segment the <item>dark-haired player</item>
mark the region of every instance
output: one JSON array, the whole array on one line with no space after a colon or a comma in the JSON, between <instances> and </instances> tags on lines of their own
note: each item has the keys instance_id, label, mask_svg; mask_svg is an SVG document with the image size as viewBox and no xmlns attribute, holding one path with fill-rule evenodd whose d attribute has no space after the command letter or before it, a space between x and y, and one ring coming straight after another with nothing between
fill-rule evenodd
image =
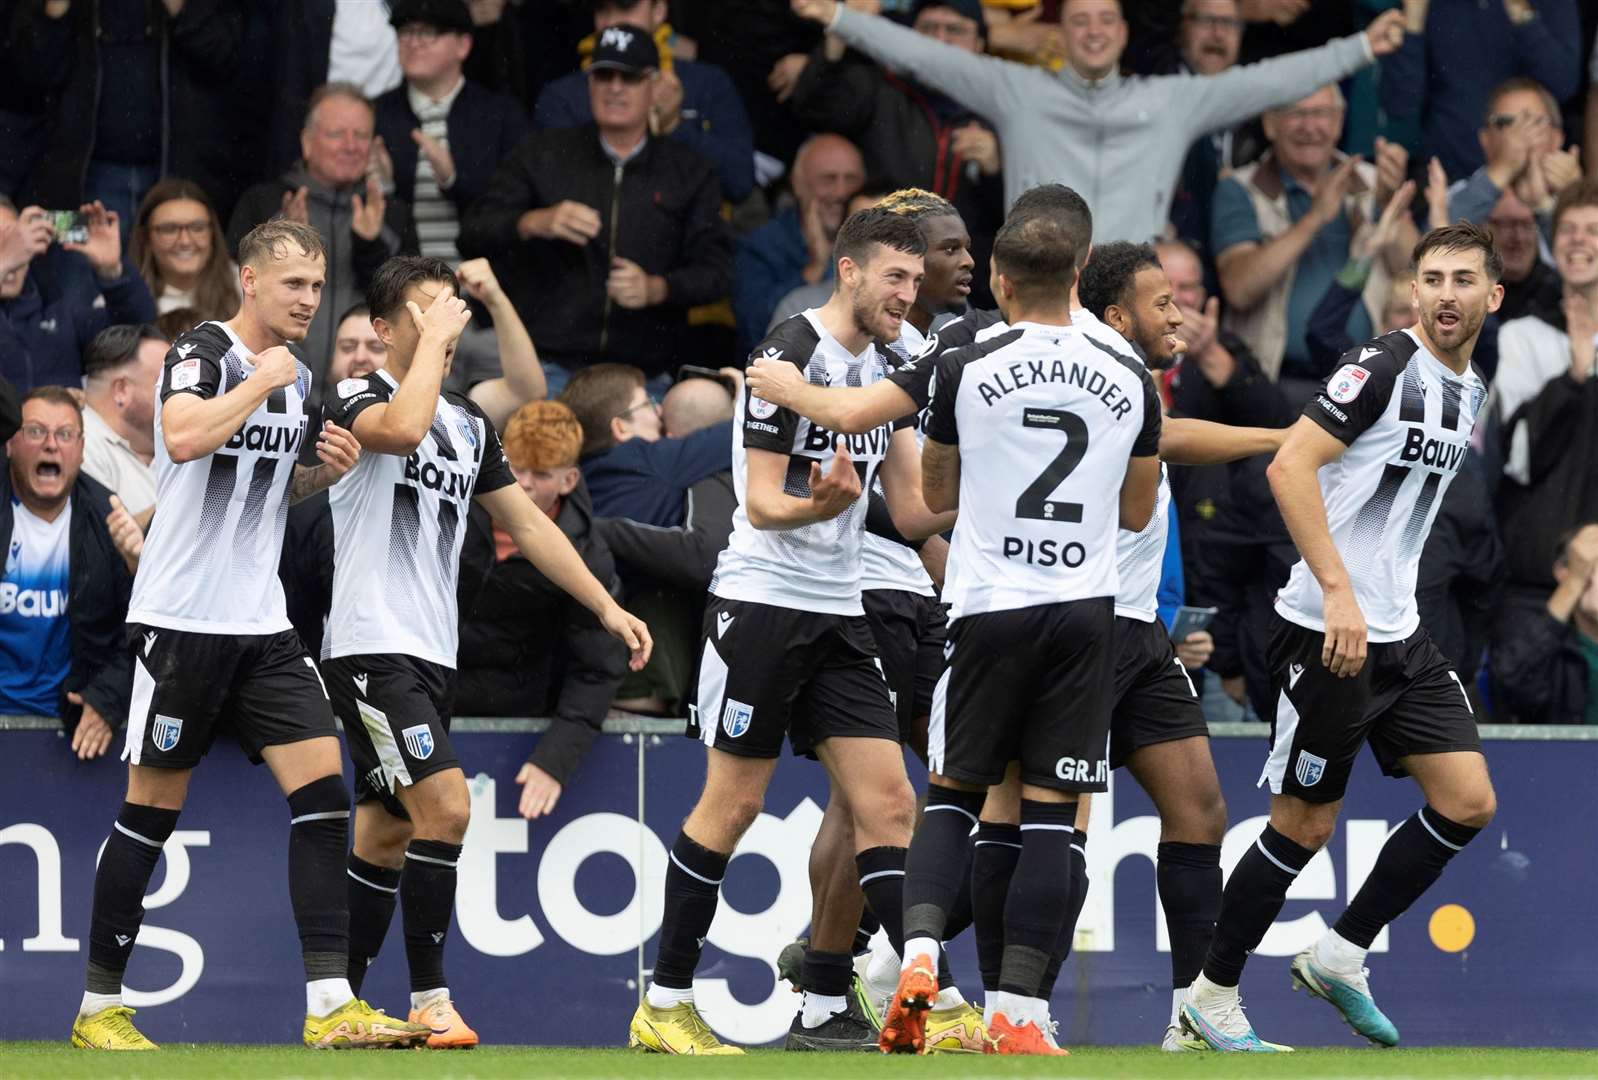
<instances>
[{"instance_id":1,"label":"dark-haired player","mask_svg":"<svg viewBox=\"0 0 1598 1080\"><path fill-rule=\"evenodd\" d=\"M1415 594L1419 558L1442 497L1463 459L1487 390L1470 361L1483 320L1502 303L1501 264L1488 231L1465 223L1429 231L1415 247L1417 326L1382 335L1349 352L1299 419L1267 472L1274 494L1301 556L1279 594L1267 653L1277 697L1272 746L1260 780L1272 793L1269 823L1231 873L1210 952L1181 1009L1184 1026L1220 1051L1265 1050L1240 1008L1238 986L1243 966L1278 914L1294 878L1332 835L1355 756L1367 741L1387 776L1414 776L1427 802L1387 839L1368 878L1333 927L1291 962L1294 982L1334 1005L1353 1029L1379 1045L1396 1045L1400 1035L1373 1001L1363 963L1374 937L1425 892L1453 856L1492 820L1496 804L1471 707L1460 679L1420 625Z\"/></svg>"},{"instance_id":2,"label":"dark-haired player","mask_svg":"<svg viewBox=\"0 0 1598 1080\"><path fill-rule=\"evenodd\" d=\"M189 777L224 723L229 725L253 762L266 762L290 807L289 886L307 979L304 1043L314 1048L409 1046L427 1038L426 1026L395 1021L356 999L346 979L348 940L347 892L339 873L348 841L349 804L332 712L312 660L290 626L278 573L288 504L333 485L355 465L360 449L347 431L328 423L318 437L316 467L295 464L307 431L311 376L285 345L304 338L320 304L326 264L324 244L314 228L275 220L252 229L239 243L241 310L227 322L206 322L179 337L167 356L157 388L155 463L159 512L145 541L128 612L135 673L124 757L130 762L127 795L96 871L86 992L71 1034L74 1047L145 1051L156 1047L135 1028L121 998L122 977L144 913L141 899L186 798Z\"/></svg>"},{"instance_id":3,"label":"dark-haired player","mask_svg":"<svg viewBox=\"0 0 1598 1080\"><path fill-rule=\"evenodd\" d=\"M949 527L950 516L931 514L922 500L914 433L885 423L859 435L840 435L748 394L739 405L734 428L734 477L738 500L733 532L710 587L694 710L708 755L703 792L670 850L659 949L647 995L632 1017L629 1042L655 1052L691 1054L742 1053L716 1039L693 1005L693 976L718 903L719 888L735 845L758 815L785 736L796 751L819 759L852 815L860 888L896 946L900 944L904 858L916 806L899 747L899 728L861 604L860 567L867 506L863 498L880 469L891 516L903 536L925 536ZM889 363L876 342L897 338L922 276L925 242L913 221L873 207L853 214L841 228L835 245L836 289L826 304L781 322L755 353L791 365L815 382L866 387L884 378ZM823 955L813 949L805 958L803 1007L790 1028L790 1044L817 1049L869 1046L875 1032L846 1009L852 966L848 950Z\"/></svg>"},{"instance_id":4,"label":"dark-haired player","mask_svg":"<svg viewBox=\"0 0 1598 1080\"><path fill-rule=\"evenodd\" d=\"M367 453L330 497L334 542L333 593L325 640L323 672L335 710L344 724L356 776L356 823L348 870L351 914L350 983L358 988L388 929L397 898L402 907L412 992L410 1018L429 1027L428 1045L437 1048L474 1047L479 1039L454 1008L445 979L443 955L456 892L456 868L470 812L470 794L448 735L458 636L457 580L466 519L474 500L484 506L534 567L592 611L606 630L629 647L635 671L647 658L651 642L645 625L619 607L550 518L537 509L515 482L492 424L471 399L440 389L469 316L455 273L440 259L399 255L381 265L368 291L369 316L388 356L384 366L363 377L343 379L333 390L334 416L360 439Z\"/></svg>"}]
</instances>

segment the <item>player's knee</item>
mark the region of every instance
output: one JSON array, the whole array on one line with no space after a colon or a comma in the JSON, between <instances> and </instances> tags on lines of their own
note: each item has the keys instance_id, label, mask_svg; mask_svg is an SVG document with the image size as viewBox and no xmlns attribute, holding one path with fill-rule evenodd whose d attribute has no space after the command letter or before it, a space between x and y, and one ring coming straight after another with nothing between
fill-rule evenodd
<instances>
[{"instance_id":1,"label":"player's knee","mask_svg":"<svg viewBox=\"0 0 1598 1080\"><path fill-rule=\"evenodd\" d=\"M1196 835L1194 842L1208 844L1220 844L1224 839L1227 826L1227 808L1221 791L1218 785L1211 789L1207 789L1196 796L1190 817L1192 830Z\"/></svg>"},{"instance_id":2,"label":"player's knee","mask_svg":"<svg viewBox=\"0 0 1598 1080\"><path fill-rule=\"evenodd\" d=\"M1497 807L1495 793L1490 785L1482 785L1449 800L1446 808L1439 806L1435 808L1446 817L1463 825L1478 829L1485 828L1494 818Z\"/></svg>"},{"instance_id":3,"label":"player's knee","mask_svg":"<svg viewBox=\"0 0 1598 1080\"><path fill-rule=\"evenodd\" d=\"M856 799L854 820L857 842L864 842L868 835L875 845L906 846L914 825L916 814L916 794L907 780L897 779L884 785L867 796Z\"/></svg>"},{"instance_id":4,"label":"player's knee","mask_svg":"<svg viewBox=\"0 0 1598 1080\"><path fill-rule=\"evenodd\" d=\"M728 833L741 837L757 820L763 808L763 799L759 794L749 793L740 793L723 801L721 811L717 816Z\"/></svg>"}]
</instances>

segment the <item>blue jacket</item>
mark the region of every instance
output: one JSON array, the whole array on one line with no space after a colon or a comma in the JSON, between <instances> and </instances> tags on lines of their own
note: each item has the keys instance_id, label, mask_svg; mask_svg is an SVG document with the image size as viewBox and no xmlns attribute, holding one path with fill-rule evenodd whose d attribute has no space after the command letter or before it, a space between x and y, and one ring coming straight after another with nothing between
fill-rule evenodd
<instances>
[{"instance_id":1,"label":"blue jacket","mask_svg":"<svg viewBox=\"0 0 1598 1080\"><path fill-rule=\"evenodd\" d=\"M806 283L803 271L810 258L796 206L789 206L762 225L739 239L734 263L733 304L740 348L746 353L765 336L773 313L787 294ZM823 280L830 280L831 268Z\"/></svg>"},{"instance_id":2,"label":"blue jacket","mask_svg":"<svg viewBox=\"0 0 1598 1080\"><path fill-rule=\"evenodd\" d=\"M669 137L693 149L711 162L727 200L734 204L742 203L754 189L754 144L752 128L738 92L728 75L717 65L676 59L672 69L683 85L682 117ZM593 122L586 75L576 71L546 85L536 102L532 120L535 128L575 127Z\"/></svg>"},{"instance_id":3,"label":"blue jacket","mask_svg":"<svg viewBox=\"0 0 1598 1080\"><path fill-rule=\"evenodd\" d=\"M0 376L8 380L22 393L42 385L82 386L82 354L96 334L113 324L154 322L157 313L146 284L125 258L120 276L112 282L99 281L92 273L61 273L54 278L60 290L49 296L41 291L35 272L49 253L35 259L20 296L0 303Z\"/></svg>"},{"instance_id":4,"label":"blue jacket","mask_svg":"<svg viewBox=\"0 0 1598 1080\"><path fill-rule=\"evenodd\" d=\"M1185 603L1185 581L1181 549L1178 507L1173 497L1168 508L1169 528L1167 543L1163 558L1161 578L1157 590L1157 614L1168 630L1172 628L1178 608Z\"/></svg>"},{"instance_id":5,"label":"blue jacket","mask_svg":"<svg viewBox=\"0 0 1598 1080\"><path fill-rule=\"evenodd\" d=\"M1490 89L1513 76L1536 78L1561 103L1580 90L1583 43L1576 0L1536 0L1536 16L1521 26L1511 24L1501 2L1481 3L1476 0L1431 0L1423 35L1406 34L1400 49L1380 60L1380 103L1392 120L1422 120L1422 161L1437 155L1450 177L1466 177L1484 162L1477 135Z\"/></svg>"},{"instance_id":6,"label":"blue jacket","mask_svg":"<svg viewBox=\"0 0 1598 1080\"><path fill-rule=\"evenodd\" d=\"M670 528L682 525L686 490L704 478L731 468L732 433L730 420L703 429L683 438L664 438L654 442L633 438L582 460L580 466L592 500L593 514L596 518L620 517L644 524Z\"/></svg>"}]
</instances>

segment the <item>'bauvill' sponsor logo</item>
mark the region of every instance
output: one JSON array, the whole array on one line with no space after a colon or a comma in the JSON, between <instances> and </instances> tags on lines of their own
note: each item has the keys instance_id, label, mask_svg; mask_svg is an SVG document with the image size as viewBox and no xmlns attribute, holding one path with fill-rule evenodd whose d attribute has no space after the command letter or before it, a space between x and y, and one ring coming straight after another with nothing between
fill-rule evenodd
<instances>
[{"instance_id":1,"label":"'bauvill' sponsor logo","mask_svg":"<svg viewBox=\"0 0 1598 1080\"><path fill-rule=\"evenodd\" d=\"M275 425L250 423L235 433L225 444L224 449L287 455L297 454L305 429L305 421L302 417L297 426Z\"/></svg>"},{"instance_id":2,"label":"'bauvill' sponsor logo","mask_svg":"<svg viewBox=\"0 0 1598 1080\"><path fill-rule=\"evenodd\" d=\"M421 461L419 453L413 453L406 458L404 477L407 482L438 492L443 496L463 502L471 498L473 485L473 479L470 473L450 470L430 461Z\"/></svg>"},{"instance_id":3,"label":"'bauvill' sponsor logo","mask_svg":"<svg viewBox=\"0 0 1598 1080\"><path fill-rule=\"evenodd\" d=\"M1405 443L1400 455L1400 460L1406 462L1416 462L1450 473L1456 473L1468 448L1468 443L1426 438L1422 428L1410 427L1406 432Z\"/></svg>"}]
</instances>

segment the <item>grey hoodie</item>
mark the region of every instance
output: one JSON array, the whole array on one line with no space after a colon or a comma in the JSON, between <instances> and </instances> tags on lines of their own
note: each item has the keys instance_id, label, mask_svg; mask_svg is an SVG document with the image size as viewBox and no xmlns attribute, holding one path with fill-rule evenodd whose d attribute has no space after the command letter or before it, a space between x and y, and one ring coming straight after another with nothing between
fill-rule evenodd
<instances>
[{"instance_id":1,"label":"grey hoodie","mask_svg":"<svg viewBox=\"0 0 1598 1080\"><path fill-rule=\"evenodd\" d=\"M1116 74L1090 83L1066 66L1056 73L947 45L880 17L864 15L839 5L830 30L854 48L944 94L994 122L1002 149L1007 206L1029 188L1051 181L1066 184L1083 196L1093 212L1095 241L1145 241L1164 231L1185 155L1194 139L1250 118L1272 107L1290 103L1373 62L1373 54L1363 33L1340 39L1320 47L1207 76L1185 74L1126 78Z\"/></svg>"}]
</instances>

